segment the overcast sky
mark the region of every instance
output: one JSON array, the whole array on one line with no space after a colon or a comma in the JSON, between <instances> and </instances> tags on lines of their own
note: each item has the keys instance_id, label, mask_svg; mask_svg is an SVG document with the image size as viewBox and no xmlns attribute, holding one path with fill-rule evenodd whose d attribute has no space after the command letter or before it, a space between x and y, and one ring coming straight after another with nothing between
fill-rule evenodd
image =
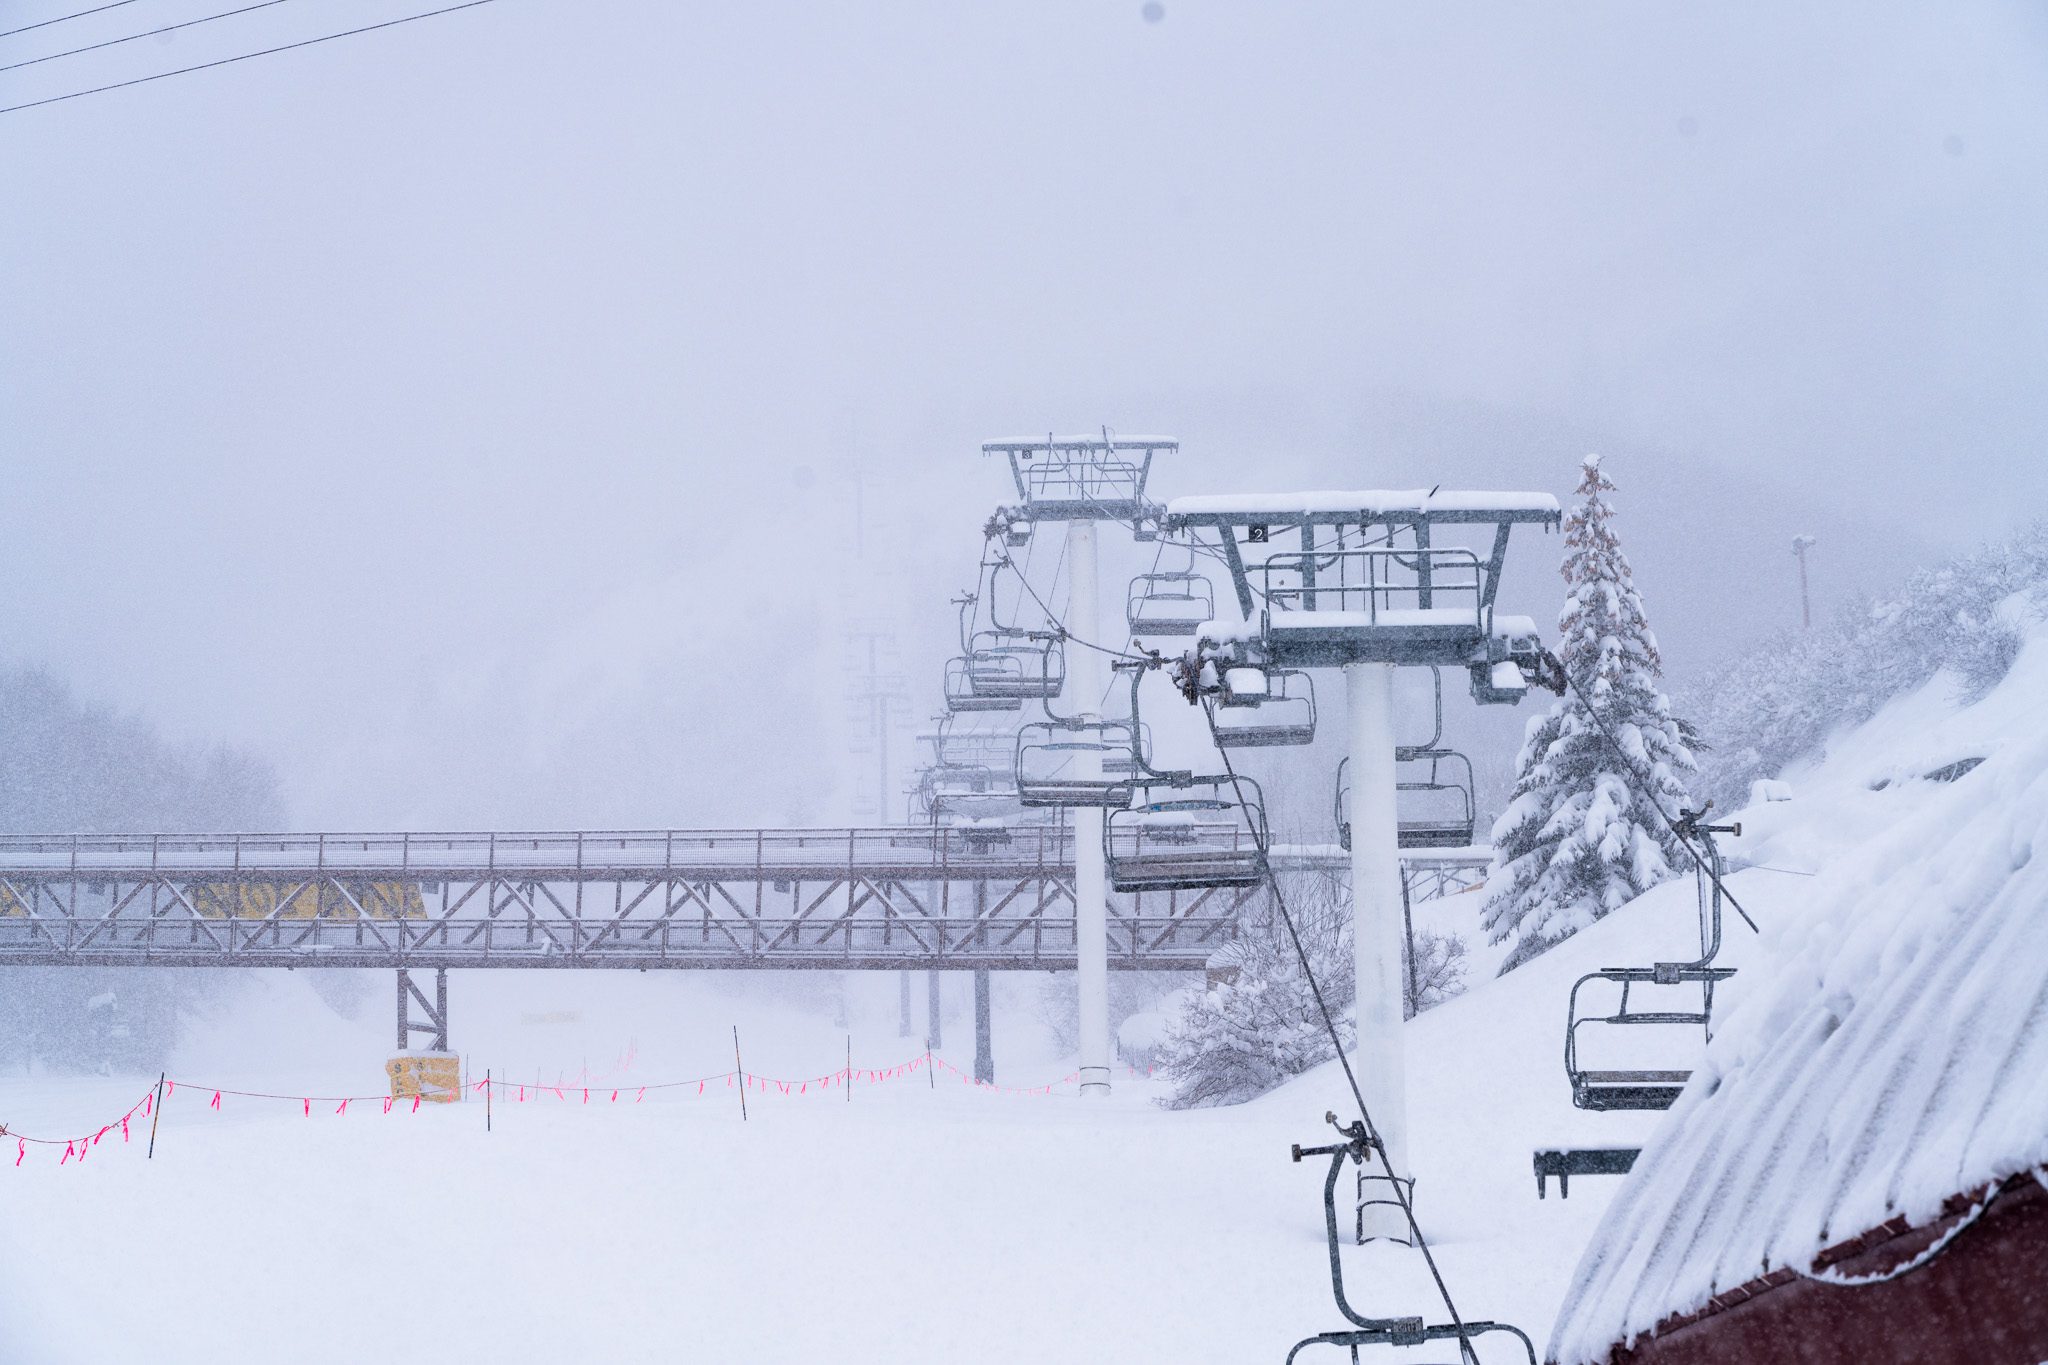
<instances>
[{"instance_id":1,"label":"overcast sky","mask_svg":"<svg viewBox=\"0 0 2048 1365\"><path fill-rule=\"evenodd\" d=\"M1815 591L1830 603L2044 512L2048 495L2048 12L2036 4L1315 4L1101 3L747 4L500 0L462 13L0 117L0 648L190 738L231 738L277 761L299 826L679 823L846 819L851 805L842 634L849 620L891 625L919 715L934 708L950 593L970 580L980 521L1008 485L975 451L984 436L1104 425L1183 438L1156 492L1439 485L1568 490L1580 455L1605 452L1641 583L1678 675L1797 619L1790 536L1816 533ZM0 73L0 104L15 104L431 8L430 0L299 0L165 37ZM0 41L0 65L228 8L206 0L146 0ZM1529 538L1508 605L1554 621L1556 539ZM75 0L12 0L0 29L84 7Z\"/></svg>"}]
</instances>

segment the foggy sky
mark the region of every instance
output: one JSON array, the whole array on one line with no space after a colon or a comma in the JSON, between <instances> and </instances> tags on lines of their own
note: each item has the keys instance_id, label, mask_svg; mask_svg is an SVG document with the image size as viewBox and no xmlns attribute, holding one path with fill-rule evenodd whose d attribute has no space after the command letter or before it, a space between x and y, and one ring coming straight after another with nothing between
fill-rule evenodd
<instances>
[{"instance_id":1,"label":"foggy sky","mask_svg":"<svg viewBox=\"0 0 2048 1365\"><path fill-rule=\"evenodd\" d=\"M297 826L615 825L845 819L853 812L842 638L849 621L893 627L918 717L935 709L952 592L971 581L980 522L1008 485L976 452L983 437L1098 426L1178 434L1185 450L1154 492L1436 485L1568 489L1582 454L1606 453L1628 546L1676 680L1797 617L1790 536L1816 533L1815 593L1833 602L2043 512L2048 424L2048 22L2035 4L1220 5L1171 0L1155 24L1133 3L710 5L502 0L478 10L0 118L0 631L0 653L57 668L90 696L146 711L177 735L245 742L278 762ZM429 6L312 1L0 76L0 105L210 59ZM205 12L205 3L154 1L0 42L0 64ZM1554 621L1558 540L1525 537L1503 606ZM71 6L10 4L6 28Z\"/></svg>"}]
</instances>

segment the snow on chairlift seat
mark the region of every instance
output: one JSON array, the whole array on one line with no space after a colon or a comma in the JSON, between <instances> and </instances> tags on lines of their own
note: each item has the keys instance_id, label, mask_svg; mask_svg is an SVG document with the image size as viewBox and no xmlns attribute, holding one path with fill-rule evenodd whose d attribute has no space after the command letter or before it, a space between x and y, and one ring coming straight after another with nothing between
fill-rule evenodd
<instances>
[{"instance_id":1,"label":"snow on chairlift seat","mask_svg":"<svg viewBox=\"0 0 2048 1365\"><path fill-rule=\"evenodd\" d=\"M1232 783L1219 779L1198 779L1189 783L1153 784L1140 788L1136 804L1111 812L1104 834L1107 867L1112 887L1119 892L1245 887L1260 884L1266 873L1260 844L1265 834L1265 813L1255 782L1239 779L1248 796L1241 802Z\"/></svg>"},{"instance_id":2,"label":"snow on chairlift seat","mask_svg":"<svg viewBox=\"0 0 2048 1365\"><path fill-rule=\"evenodd\" d=\"M1441 748L1397 749L1396 776L1397 846L1402 849L1445 849L1470 847L1476 836L1476 807L1470 761L1457 750ZM1347 851L1351 849L1352 833L1349 818L1348 756L1339 761L1334 804L1339 846Z\"/></svg>"},{"instance_id":3,"label":"snow on chairlift seat","mask_svg":"<svg viewBox=\"0 0 2048 1365\"><path fill-rule=\"evenodd\" d=\"M1243 704L1219 706L1214 714L1215 743L1224 748L1296 746L1312 743L1316 732L1317 715L1312 677L1303 670L1279 669L1263 674L1263 699L1252 705ZM1226 685L1231 674L1261 672L1253 669L1231 669L1226 672Z\"/></svg>"},{"instance_id":4,"label":"snow on chairlift seat","mask_svg":"<svg viewBox=\"0 0 2048 1365\"><path fill-rule=\"evenodd\" d=\"M1049 720L1028 723L1018 733L1016 793L1024 806L1070 806L1115 808L1128 805L1136 784L1130 771L1116 772L1111 765L1120 753L1129 756L1133 743L1131 723L1124 721L1085 721Z\"/></svg>"},{"instance_id":5,"label":"snow on chairlift seat","mask_svg":"<svg viewBox=\"0 0 2048 1365\"><path fill-rule=\"evenodd\" d=\"M1659 962L1647 967L1607 967L1582 975L1568 996L1565 1066L1575 1108L1596 1111L1669 1109L1690 1077L1690 1069L1669 1066L1673 1058L1690 1061L1711 1037L1715 988L1735 974L1733 969L1712 965L1721 947L1721 891L1717 880L1724 869L1714 834L1740 832L1740 826L1721 827L1696 823L1696 812L1680 820L1689 841L1702 849L1706 867L1696 870L1700 956L1689 962ZM1581 1008L1581 990L1593 983L1620 987L1614 1007L1604 1014ZM1585 1065L1580 1049L1582 1031L1590 1025L1604 1040L1603 1065ZM1631 997L1647 990L1657 997L1648 1008L1631 1005ZM1674 1050L1671 1028L1686 1030ZM1690 988L1697 988L1698 1007L1692 1009Z\"/></svg>"},{"instance_id":6,"label":"snow on chairlift seat","mask_svg":"<svg viewBox=\"0 0 2048 1365\"><path fill-rule=\"evenodd\" d=\"M1013 699L1045 699L1059 696L1065 684L1065 650L1055 641L1004 643L990 631L976 635L973 648L966 657L967 682L973 693L979 697Z\"/></svg>"},{"instance_id":7,"label":"snow on chairlift seat","mask_svg":"<svg viewBox=\"0 0 2048 1365\"><path fill-rule=\"evenodd\" d=\"M1021 710L1022 698L989 695L978 691L973 684L967 656L957 656L948 661L945 668L944 683L945 702L950 712L1015 711Z\"/></svg>"},{"instance_id":8,"label":"snow on chairlift seat","mask_svg":"<svg viewBox=\"0 0 2048 1365\"><path fill-rule=\"evenodd\" d=\"M1190 636L1215 616L1214 589L1207 577L1190 571L1164 571L1141 574L1133 579L1127 594L1126 615L1131 635L1140 637Z\"/></svg>"}]
</instances>

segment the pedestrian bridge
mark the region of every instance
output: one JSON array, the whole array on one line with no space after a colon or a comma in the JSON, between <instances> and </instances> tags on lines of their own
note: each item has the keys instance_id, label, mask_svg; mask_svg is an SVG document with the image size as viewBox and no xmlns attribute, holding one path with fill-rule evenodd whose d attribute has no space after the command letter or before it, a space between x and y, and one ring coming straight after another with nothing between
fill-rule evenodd
<instances>
[{"instance_id":1,"label":"pedestrian bridge","mask_svg":"<svg viewBox=\"0 0 2048 1365\"><path fill-rule=\"evenodd\" d=\"M0 836L0 965L187 965L216 967L1069 970L1076 966L1073 831L1055 825L591 832L30 835ZM1261 889L1209 888L1110 896L1109 964L1118 969L1201 969ZM1474 884L1485 874L1487 849L1417 852L1403 861L1418 898ZM1276 871L1348 875L1347 857L1336 847L1274 847L1269 858ZM1236 825L1198 828L1199 848L1249 839Z\"/></svg>"}]
</instances>

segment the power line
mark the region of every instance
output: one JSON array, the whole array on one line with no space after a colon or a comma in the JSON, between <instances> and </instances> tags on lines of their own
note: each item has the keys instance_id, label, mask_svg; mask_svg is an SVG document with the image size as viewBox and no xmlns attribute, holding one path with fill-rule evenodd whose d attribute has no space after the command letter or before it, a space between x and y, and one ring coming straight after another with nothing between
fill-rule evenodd
<instances>
[{"instance_id":1,"label":"power line","mask_svg":"<svg viewBox=\"0 0 2048 1365\"><path fill-rule=\"evenodd\" d=\"M134 0L112 0L112 2L88 9L56 17L14 29L0 32L0 39L59 23L116 8L134 2Z\"/></svg>"},{"instance_id":2,"label":"power line","mask_svg":"<svg viewBox=\"0 0 2048 1365\"><path fill-rule=\"evenodd\" d=\"M82 54L219 20L286 3L286 0L260 0L255 4L97 43L14 63L0 67L0 72L10 71L70 56Z\"/></svg>"},{"instance_id":3,"label":"power line","mask_svg":"<svg viewBox=\"0 0 2048 1365\"><path fill-rule=\"evenodd\" d=\"M0 107L0 115L223 66L238 62L306 47L332 40L393 27L419 20L477 7L495 0L464 0L464 2L432 10L226 58L12 106Z\"/></svg>"}]
</instances>

